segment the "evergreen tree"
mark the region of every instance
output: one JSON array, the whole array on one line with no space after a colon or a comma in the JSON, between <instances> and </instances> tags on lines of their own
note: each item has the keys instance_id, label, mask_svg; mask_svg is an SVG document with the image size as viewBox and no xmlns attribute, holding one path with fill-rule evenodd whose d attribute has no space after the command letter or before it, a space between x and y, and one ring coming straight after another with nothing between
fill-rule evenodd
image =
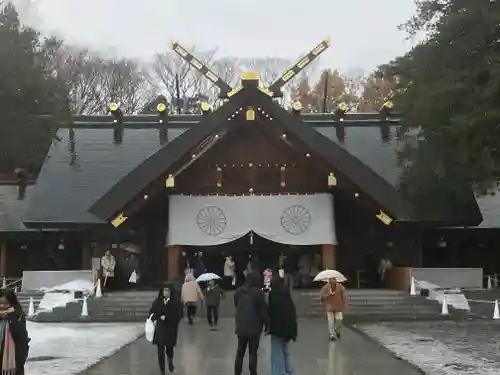
<instances>
[{"instance_id":1,"label":"evergreen tree","mask_svg":"<svg viewBox=\"0 0 500 375\"><path fill-rule=\"evenodd\" d=\"M39 169L52 139L52 133L57 124L55 119L49 127L39 115L57 115L65 113L67 96L64 87L57 79L57 74L50 69L50 57L59 44L55 39L40 40L39 34L34 29L23 27L20 23L17 11L11 4L0 6L0 77L0 109L1 113L0 122L0 174L13 174L16 167L24 168L31 174L36 174Z\"/></svg>"},{"instance_id":2,"label":"evergreen tree","mask_svg":"<svg viewBox=\"0 0 500 375\"><path fill-rule=\"evenodd\" d=\"M420 131L418 146L412 150L405 150L401 157L412 166L413 181L440 178L446 169L448 175L463 176L482 191L490 182L499 180L500 150L500 50L500 2L489 0L421 0L418 4L419 13L405 25L410 35L426 29L429 37L406 55L381 68L384 72L396 78L398 91L394 99L396 107L404 113L403 124L406 128L418 126Z\"/></svg>"}]
</instances>

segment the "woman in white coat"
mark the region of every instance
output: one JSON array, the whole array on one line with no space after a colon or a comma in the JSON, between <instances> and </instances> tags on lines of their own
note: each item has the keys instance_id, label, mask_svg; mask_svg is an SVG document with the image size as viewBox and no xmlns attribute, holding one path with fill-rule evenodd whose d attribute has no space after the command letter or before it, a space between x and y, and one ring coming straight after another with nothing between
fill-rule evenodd
<instances>
[{"instance_id":1,"label":"woman in white coat","mask_svg":"<svg viewBox=\"0 0 500 375\"><path fill-rule=\"evenodd\" d=\"M232 258L233 257L226 257L224 265L224 275L226 283L226 288L229 289L234 288L236 281L235 263Z\"/></svg>"}]
</instances>

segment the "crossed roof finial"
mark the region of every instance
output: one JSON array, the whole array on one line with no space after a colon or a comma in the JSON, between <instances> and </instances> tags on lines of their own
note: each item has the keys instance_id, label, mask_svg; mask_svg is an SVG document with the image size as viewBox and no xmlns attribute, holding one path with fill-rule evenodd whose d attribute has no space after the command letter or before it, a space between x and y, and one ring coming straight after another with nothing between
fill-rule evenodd
<instances>
[{"instance_id":1,"label":"crossed roof finial","mask_svg":"<svg viewBox=\"0 0 500 375\"><path fill-rule=\"evenodd\" d=\"M311 51L301 58L289 69L267 88L258 87L262 91L271 97L282 97L281 88L322 54L331 44L329 37L317 45ZM170 44L172 50L207 78L220 89L220 98L229 98L242 88L232 88L228 83L223 80L209 68L177 42L171 39ZM241 79L245 79L245 74L251 74L246 72ZM257 75L257 73L252 73L252 75Z\"/></svg>"}]
</instances>

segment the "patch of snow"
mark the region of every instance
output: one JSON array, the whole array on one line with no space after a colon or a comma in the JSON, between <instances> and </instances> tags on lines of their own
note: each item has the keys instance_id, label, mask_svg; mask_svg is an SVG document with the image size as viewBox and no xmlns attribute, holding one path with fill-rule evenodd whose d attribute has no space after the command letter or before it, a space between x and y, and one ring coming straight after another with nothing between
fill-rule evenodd
<instances>
[{"instance_id":1,"label":"patch of snow","mask_svg":"<svg viewBox=\"0 0 500 375\"><path fill-rule=\"evenodd\" d=\"M421 289L429 289L429 297L426 299L437 301L441 304L445 294L447 297L447 301L449 305L456 309L467 310L471 310L467 299L460 289L456 288L448 289L444 289L437 285L423 280L419 280L416 284L416 290L418 294Z\"/></svg>"},{"instance_id":2,"label":"patch of snow","mask_svg":"<svg viewBox=\"0 0 500 375\"><path fill-rule=\"evenodd\" d=\"M418 280L418 281L416 284L416 290L423 289L435 290L440 288L440 286L429 282L424 280Z\"/></svg>"},{"instance_id":3,"label":"patch of snow","mask_svg":"<svg viewBox=\"0 0 500 375\"><path fill-rule=\"evenodd\" d=\"M38 312L44 311L45 312L52 311L56 307L62 307L66 306L66 304L75 300L74 296L74 292L63 293L61 292L51 292L49 293L45 293L40 302L37 311Z\"/></svg>"},{"instance_id":4,"label":"patch of snow","mask_svg":"<svg viewBox=\"0 0 500 375\"><path fill-rule=\"evenodd\" d=\"M500 372L500 368L487 360L479 359L464 352L459 352L452 349L443 343L428 336L419 335L406 331L402 331L394 329L381 325L371 325L358 327L375 340L377 341L400 358L417 366L427 374L431 375L498 375Z\"/></svg>"},{"instance_id":5,"label":"patch of snow","mask_svg":"<svg viewBox=\"0 0 500 375\"><path fill-rule=\"evenodd\" d=\"M46 292L73 292L77 291L86 292L90 292L93 288L93 283L87 280L79 279L81 280L75 280L59 285L49 288L42 287L39 291Z\"/></svg>"},{"instance_id":6,"label":"patch of snow","mask_svg":"<svg viewBox=\"0 0 500 375\"><path fill-rule=\"evenodd\" d=\"M32 375L70 375L80 373L100 360L113 354L125 345L137 339L144 331L144 323L67 323L41 323L27 322L27 328L31 339L29 357L26 366L26 373ZM43 361L36 361L36 357L55 357L55 359Z\"/></svg>"}]
</instances>

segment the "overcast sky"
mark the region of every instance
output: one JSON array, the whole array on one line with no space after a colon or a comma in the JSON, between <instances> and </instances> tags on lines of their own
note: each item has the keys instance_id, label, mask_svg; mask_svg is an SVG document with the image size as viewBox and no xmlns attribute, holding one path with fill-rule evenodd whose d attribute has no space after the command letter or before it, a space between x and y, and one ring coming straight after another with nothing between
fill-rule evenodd
<instances>
[{"instance_id":1,"label":"overcast sky","mask_svg":"<svg viewBox=\"0 0 500 375\"><path fill-rule=\"evenodd\" d=\"M332 48L322 57L321 64L346 71L354 68L369 70L407 51L411 46L411 42L405 41L405 34L397 30L397 26L407 20L415 11L413 0L211 0L140 0L15 0L15 2L36 3L36 11L31 4L31 17L47 32L55 33L69 41L100 49L111 50L118 54L148 59L156 52L168 49L168 41L173 38L188 46L193 44L209 48L218 46L220 55L296 57L305 52L329 35L332 41Z\"/></svg>"}]
</instances>

